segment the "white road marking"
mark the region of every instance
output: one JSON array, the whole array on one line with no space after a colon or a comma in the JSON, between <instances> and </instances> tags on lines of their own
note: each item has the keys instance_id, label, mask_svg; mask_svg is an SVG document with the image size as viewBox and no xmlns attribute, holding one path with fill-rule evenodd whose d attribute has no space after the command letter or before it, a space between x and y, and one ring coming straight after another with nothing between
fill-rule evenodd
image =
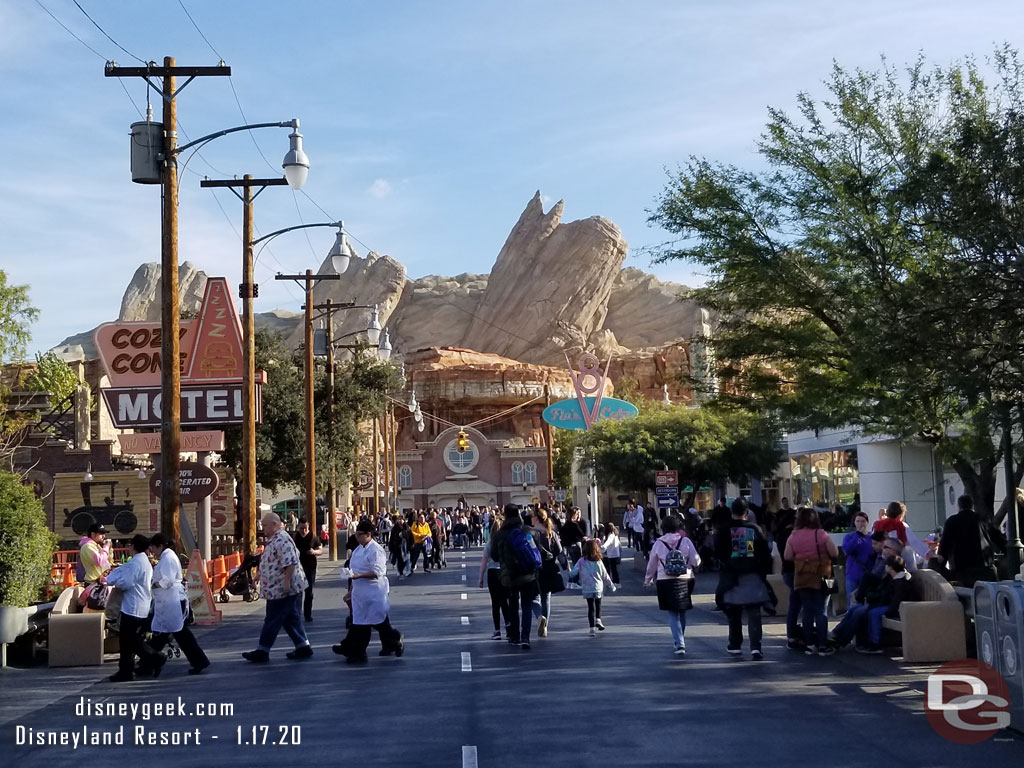
<instances>
[{"instance_id":1,"label":"white road marking","mask_svg":"<svg viewBox=\"0 0 1024 768\"><path fill-rule=\"evenodd\" d=\"M477 751L477 746L463 746L462 749L463 763L462 761L463 768L478 768Z\"/></svg>"},{"instance_id":2,"label":"white road marking","mask_svg":"<svg viewBox=\"0 0 1024 768\"><path fill-rule=\"evenodd\" d=\"M469 617L467 616L462 616L461 619L461 624L464 625L468 625L470 624Z\"/></svg>"},{"instance_id":3,"label":"white road marking","mask_svg":"<svg viewBox=\"0 0 1024 768\"><path fill-rule=\"evenodd\" d=\"M461 568L465 569L467 567L465 563L463 563L462 565L461 563Z\"/></svg>"},{"instance_id":4,"label":"white road marking","mask_svg":"<svg viewBox=\"0 0 1024 768\"><path fill-rule=\"evenodd\" d=\"M471 655L470 652L461 652L461 672L468 672L472 671Z\"/></svg>"},{"instance_id":5,"label":"white road marking","mask_svg":"<svg viewBox=\"0 0 1024 768\"><path fill-rule=\"evenodd\" d=\"M468 594L466 593L462 593L461 595L461 599L464 600L468 600Z\"/></svg>"},{"instance_id":6,"label":"white road marking","mask_svg":"<svg viewBox=\"0 0 1024 768\"><path fill-rule=\"evenodd\" d=\"M461 581L467 581L467 577L464 573L461 577Z\"/></svg>"}]
</instances>

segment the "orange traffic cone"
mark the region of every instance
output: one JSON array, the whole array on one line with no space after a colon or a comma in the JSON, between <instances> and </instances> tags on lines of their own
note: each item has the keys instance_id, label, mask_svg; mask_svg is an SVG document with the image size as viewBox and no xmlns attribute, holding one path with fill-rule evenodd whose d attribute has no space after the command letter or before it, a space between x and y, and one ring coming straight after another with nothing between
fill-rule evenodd
<instances>
[{"instance_id":1,"label":"orange traffic cone","mask_svg":"<svg viewBox=\"0 0 1024 768\"><path fill-rule=\"evenodd\" d=\"M77 582L75 576L74 567L68 563L65 568L62 584L64 588L75 586Z\"/></svg>"}]
</instances>

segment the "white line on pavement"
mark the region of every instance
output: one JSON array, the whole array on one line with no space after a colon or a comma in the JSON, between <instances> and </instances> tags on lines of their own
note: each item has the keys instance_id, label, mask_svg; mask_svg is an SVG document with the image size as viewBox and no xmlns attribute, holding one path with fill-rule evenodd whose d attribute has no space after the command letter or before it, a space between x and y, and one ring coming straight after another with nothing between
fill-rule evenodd
<instances>
[{"instance_id":1,"label":"white line on pavement","mask_svg":"<svg viewBox=\"0 0 1024 768\"><path fill-rule=\"evenodd\" d=\"M467 577L464 573L461 577L461 581L467 581Z\"/></svg>"},{"instance_id":2,"label":"white line on pavement","mask_svg":"<svg viewBox=\"0 0 1024 768\"><path fill-rule=\"evenodd\" d=\"M477 751L477 746L462 746L462 754L463 760L462 762L463 768L478 768Z\"/></svg>"},{"instance_id":3,"label":"white line on pavement","mask_svg":"<svg viewBox=\"0 0 1024 768\"><path fill-rule=\"evenodd\" d=\"M467 616L462 616L461 619L461 624L464 625L468 625L470 624L469 617Z\"/></svg>"},{"instance_id":4,"label":"white line on pavement","mask_svg":"<svg viewBox=\"0 0 1024 768\"><path fill-rule=\"evenodd\" d=\"M461 568L465 569L467 567L465 563L463 563L462 565L461 563Z\"/></svg>"},{"instance_id":5,"label":"white line on pavement","mask_svg":"<svg viewBox=\"0 0 1024 768\"><path fill-rule=\"evenodd\" d=\"M466 593L462 593L461 595L461 599L464 600L468 600L468 594Z\"/></svg>"},{"instance_id":6,"label":"white line on pavement","mask_svg":"<svg viewBox=\"0 0 1024 768\"><path fill-rule=\"evenodd\" d=\"M461 672L468 672L472 671L471 655L470 652L461 652Z\"/></svg>"}]
</instances>

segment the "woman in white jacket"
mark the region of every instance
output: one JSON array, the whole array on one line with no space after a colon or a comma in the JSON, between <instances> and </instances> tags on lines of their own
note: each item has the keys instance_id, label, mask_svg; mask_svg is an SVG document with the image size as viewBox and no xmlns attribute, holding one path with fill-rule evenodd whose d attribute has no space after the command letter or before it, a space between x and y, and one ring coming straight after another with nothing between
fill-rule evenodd
<instances>
[{"instance_id":1,"label":"woman in white jacket","mask_svg":"<svg viewBox=\"0 0 1024 768\"><path fill-rule=\"evenodd\" d=\"M663 535L653 543L644 584L648 587L656 583L659 608L668 613L668 620L674 643L674 654L682 656L686 653L684 636L686 625L686 611L692 607L690 589L693 582L693 568L700 565L701 560L692 542L681 529L681 520L669 515L662 523ZM665 566L671 556L674 561L680 557L673 552L678 552L685 560L685 569L678 575L667 574Z\"/></svg>"},{"instance_id":2,"label":"woman in white jacket","mask_svg":"<svg viewBox=\"0 0 1024 768\"><path fill-rule=\"evenodd\" d=\"M386 575L388 559L384 549L374 540L375 528L370 521L362 521L357 525L355 535L359 545L353 552L350 559L350 587L344 601L351 603L352 623L347 635L340 643L331 647L334 652L345 657L349 663L361 663L367 660L366 650L369 644L372 628L377 630L381 643L381 656L401 656L404 651L403 635L389 623L389 582Z\"/></svg>"},{"instance_id":3,"label":"woman in white jacket","mask_svg":"<svg viewBox=\"0 0 1024 768\"><path fill-rule=\"evenodd\" d=\"M199 674L210 665L210 661L199 645L185 621L189 613L189 608L184 587L181 563L176 553L168 547L167 537L158 531L150 541L150 553L159 560L153 571L152 593L153 597L153 618L151 627L154 637L151 646L155 652L160 652L168 642L169 636L173 635L181 650L191 665L188 674Z\"/></svg>"}]
</instances>

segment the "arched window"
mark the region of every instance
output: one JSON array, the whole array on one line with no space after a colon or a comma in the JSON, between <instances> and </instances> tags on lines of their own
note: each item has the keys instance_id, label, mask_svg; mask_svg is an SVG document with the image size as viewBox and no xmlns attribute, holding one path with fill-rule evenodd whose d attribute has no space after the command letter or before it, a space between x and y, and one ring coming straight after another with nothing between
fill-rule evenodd
<instances>
[{"instance_id":1,"label":"arched window","mask_svg":"<svg viewBox=\"0 0 1024 768\"><path fill-rule=\"evenodd\" d=\"M536 484L537 480L537 467L535 462L530 461L525 464L525 481L529 484Z\"/></svg>"},{"instance_id":2,"label":"arched window","mask_svg":"<svg viewBox=\"0 0 1024 768\"><path fill-rule=\"evenodd\" d=\"M512 482L515 484L521 484L524 480L524 465L520 462L513 463L511 468L512 474Z\"/></svg>"},{"instance_id":3,"label":"arched window","mask_svg":"<svg viewBox=\"0 0 1024 768\"><path fill-rule=\"evenodd\" d=\"M407 465L404 465L399 468L399 488L408 488L412 487L412 477L413 475L411 467Z\"/></svg>"}]
</instances>

